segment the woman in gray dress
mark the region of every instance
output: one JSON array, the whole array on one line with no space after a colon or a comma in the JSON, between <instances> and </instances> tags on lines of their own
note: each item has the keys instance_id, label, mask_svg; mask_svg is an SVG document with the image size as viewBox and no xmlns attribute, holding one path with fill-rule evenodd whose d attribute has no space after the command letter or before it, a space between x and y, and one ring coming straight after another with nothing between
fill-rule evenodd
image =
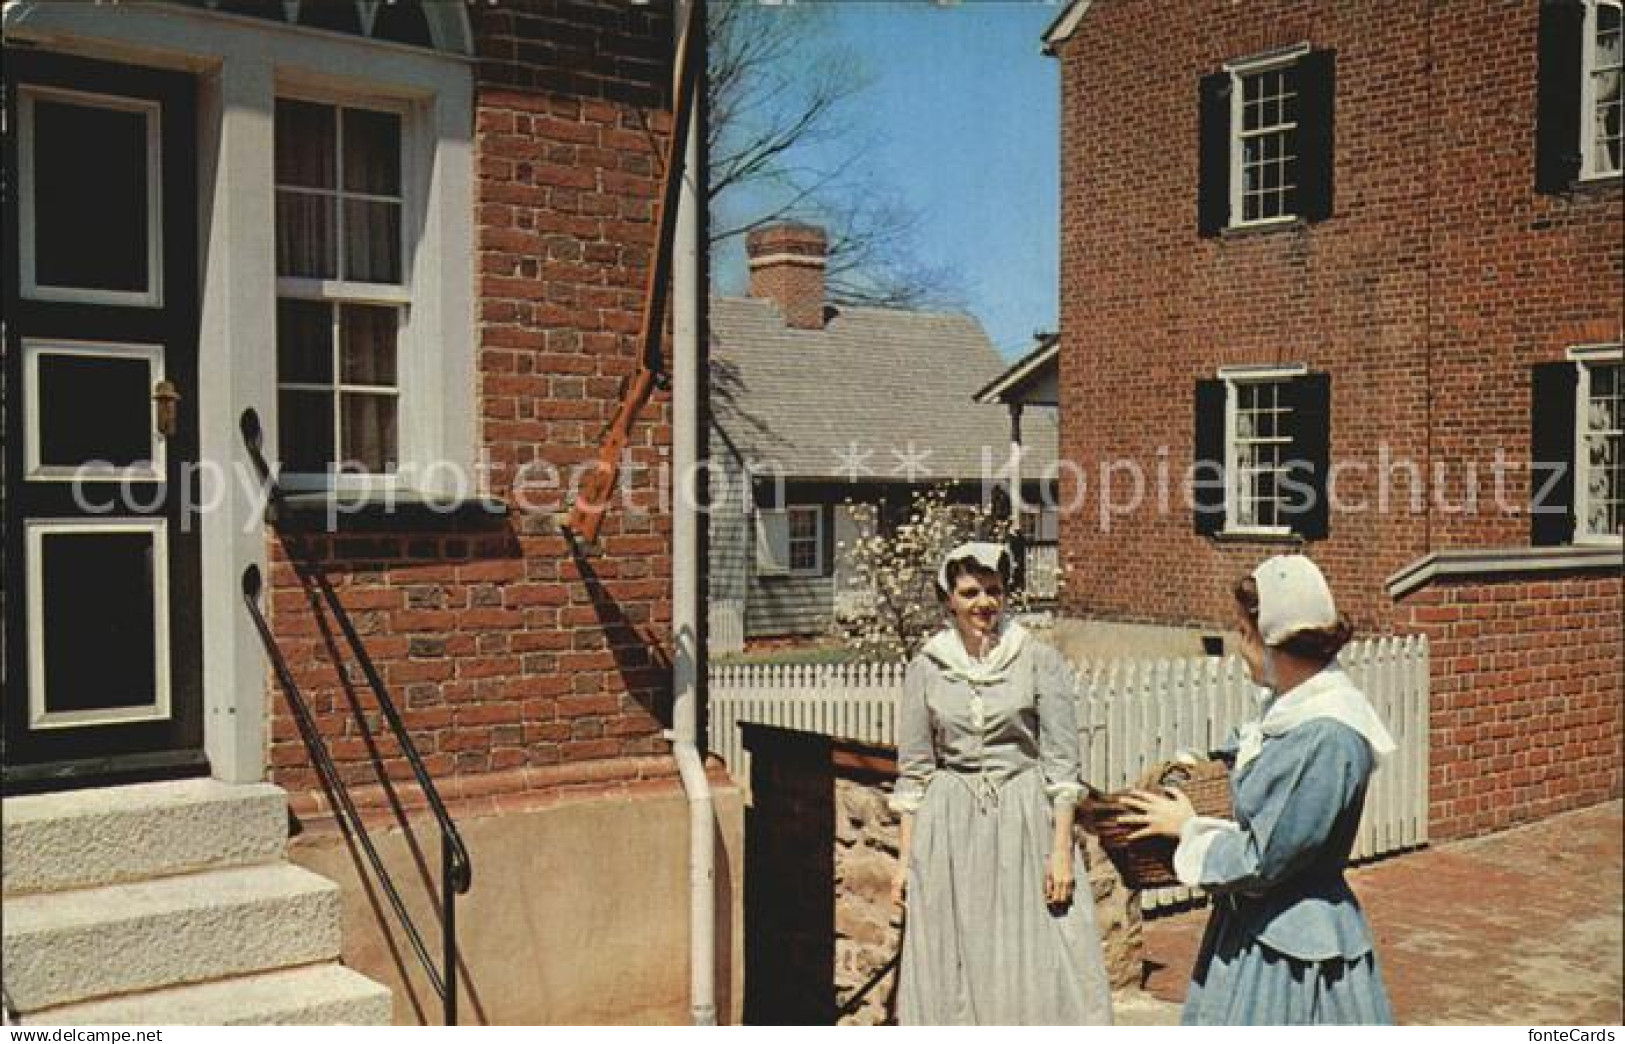
<instances>
[{"instance_id":1,"label":"woman in gray dress","mask_svg":"<svg viewBox=\"0 0 1625 1044\"><path fill-rule=\"evenodd\" d=\"M1216 897L1182 1013L1186 1025L1388 1024L1394 1021L1367 922L1343 872L1359 825L1369 776L1395 745L1370 704L1335 662L1352 629L1338 614L1325 578L1308 558L1292 554L1269 559L1235 587L1243 656L1254 679L1269 691L1261 719L1242 728L1218 755L1230 760L1234 821L1198 816L1179 791L1124 799L1139 809L1140 834L1178 839L1174 862L1180 881Z\"/></svg>"},{"instance_id":2,"label":"woman in gray dress","mask_svg":"<svg viewBox=\"0 0 1625 1044\"><path fill-rule=\"evenodd\" d=\"M899 777L891 802L901 818L901 860L893 896L907 908L898 1003L899 1022L905 1025L1110 1024L1111 1004L1090 892L1073 896L1082 856L1075 846L1072 828L1080 786L1073 678L1060 655L1002 616L1010 556L1002 545L972 542L951 550L937 577L950 621L908 666L899 711Z\"/></svg>"}]
</instances>

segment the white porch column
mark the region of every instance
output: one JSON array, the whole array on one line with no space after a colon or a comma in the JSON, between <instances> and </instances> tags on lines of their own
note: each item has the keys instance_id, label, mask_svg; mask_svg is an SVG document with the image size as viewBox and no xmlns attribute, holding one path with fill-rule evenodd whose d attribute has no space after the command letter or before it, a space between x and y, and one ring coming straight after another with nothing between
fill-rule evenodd
<instances>
[{"instance_id":1,"label":"white porch column","mask_svg":"<svg viewBox=\"0 0 1625 1044\"><path fill-rule=\"evenodd\" d=\"M199 397L200 451L211 485L200 499L212 505L202 519L202 605L205 748L214 777L234 783L264 779L267 726L267 659L241 599L240 575L251 563L266 569L264 499L238 426L242 411L252 406L259 413L268 454L276 456L276 393L274 193L274 68L269 58L236 55L199 79L200 226L200 302Z\"/></svg>"}]
</instances>

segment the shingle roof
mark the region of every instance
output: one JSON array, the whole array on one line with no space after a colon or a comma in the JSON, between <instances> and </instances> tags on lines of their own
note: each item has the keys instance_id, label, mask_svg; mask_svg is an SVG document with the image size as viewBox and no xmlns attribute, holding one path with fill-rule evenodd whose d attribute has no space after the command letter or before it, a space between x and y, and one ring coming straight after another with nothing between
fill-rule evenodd
<instances>
[{"instance_id":1,"label":"shingle roof","mask_svg":"<svg viewBox=\"0 0 1625 1044\"><path fill-rule=\"evenodd\" d=\"M851 478L852 460L863 460L861 475L876 480L903 480L909 452L928 473L914 475L921 482L981 478L984 446L1002 466L1009 447L1009 414L1003 406L974 404L972 396L1007 367L976 320L964 315L863 307L840 307L820 331L788 328L772 302L745 298L714 298L711 303L711 404L716 424L749 461L775 465L791 478ZM1057 447L1055 418L1046 411L1028 411L1023 417L1024 476L1035 478L1049 470Z\"/></svg>"}]
</instances>

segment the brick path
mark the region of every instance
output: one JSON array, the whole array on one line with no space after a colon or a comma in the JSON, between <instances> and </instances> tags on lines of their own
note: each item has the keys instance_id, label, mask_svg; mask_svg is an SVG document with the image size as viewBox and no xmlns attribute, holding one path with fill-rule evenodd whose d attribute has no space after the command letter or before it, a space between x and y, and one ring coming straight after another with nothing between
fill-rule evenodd
<instances>
[{"instance_id":1,"label":"brick path","mask_svg":"<svg viewBox=\"0 0 1625 1044\"><path fill-rule=\"evenodd\" d=\"M1625 915L1625 826L1621 802L1615 801L1490 836L1390 858L1352 870L1350 879L1373 924L1388 986L1400 1022L1408 1024L1616 1025L1622 1022ZM1202 908L1145 923L1146 986L1159 1000L1181 1001L1208 911Z\"/></svg>"}]
</instances>

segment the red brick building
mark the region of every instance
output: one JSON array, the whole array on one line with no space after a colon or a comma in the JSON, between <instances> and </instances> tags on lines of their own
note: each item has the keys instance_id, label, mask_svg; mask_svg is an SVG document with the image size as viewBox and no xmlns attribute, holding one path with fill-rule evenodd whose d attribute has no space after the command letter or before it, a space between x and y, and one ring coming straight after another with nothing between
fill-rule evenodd
<instances>
[{"instance_id":1,"label":"red brick building","mask_svg":"<svg viewBox=\"0 0 1625 1044\"><path fill-rule=\"evenodd\" d=\"M464 1022L681 1021L688 1017L688 806L671 755L672 514L665 496L673 438L668 396L656 395L634 428L624 486L595 549L577 548L559 529L576 469L590 461L643 350L639 340L672 117L674 4L591 0L373 4L200 1L109 4L22 3L6 5L8 207L6 385L6 790L11 795L72 785L91 797L176 777L285 788L297 833L289 856L344 885L345 964L393 986L396 1021L438 1021L439 1008L352 842L333 828L331 801L240 593L245 568L262 569L270 629L339 771L375 826L383 856L436 941L438 840L401 749L385 727L362 660L373 665L472 849L475 885L459 910ZM720 1005L728 1017L739 882L726 863L742 832L737 794L719 778ZM62 479L87 466L94 490L139 489L107 511L69 505ZM285 496L266 505L245 424L251 410Z\"/></svg>"},{"instance_id":2,"label":"red brick building","mask_svg":"<svg viewBox=\"0 0 1625 1044\"><path fill-rule=\"evenodd\" d=\"M1227 626L1230 583L1265 556L1299 549L1319 560L1360 631L1427 633L1433 653L1431 811L1434 838L1470 835L1619 795L1622 789L1621 362L1625 259L1620 170L1620 4L1607 0L1479 4L1076 0L1046 34L1062 83L1061 452L1077 466L1060 529L1071 615L1179 627Z\"/></svg>"}]
</instances>

